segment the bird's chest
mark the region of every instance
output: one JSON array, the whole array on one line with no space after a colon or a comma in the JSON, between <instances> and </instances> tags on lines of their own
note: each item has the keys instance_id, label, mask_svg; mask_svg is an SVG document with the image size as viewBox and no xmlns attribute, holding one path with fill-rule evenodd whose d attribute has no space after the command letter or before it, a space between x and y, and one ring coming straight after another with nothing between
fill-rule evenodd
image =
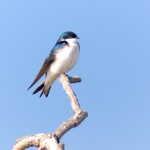
<instances>
[{"instance_id":1,"label":"bird's chest","mask_svg":"<svg viewBox=\"0 0 150 150\"><path fill-rule=\"evenodd\" d=\"M76 63L78 59L79 53L79 48L78 44L73 44L71 45L67 46L69 45L67 45L56 53L55 58L55 63L53 64L53 68L51 69L55 70L53 71L58 73L62 72L66 72L70 70Z\"/></svg>"}]
</instances>

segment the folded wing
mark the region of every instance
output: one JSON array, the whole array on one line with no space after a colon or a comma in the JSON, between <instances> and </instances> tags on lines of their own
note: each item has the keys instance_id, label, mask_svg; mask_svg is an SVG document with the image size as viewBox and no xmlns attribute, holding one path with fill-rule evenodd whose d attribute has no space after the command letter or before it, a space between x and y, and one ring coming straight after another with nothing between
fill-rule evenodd
<instances>
[{"instance_id":1,"label":"folded wing","mask_svg":"<svg viewBox=\"0 0 150 150\"><path fill-rule=\"evenodd\" d=\"M51 64L54 60L54 56L53 53L50 53L49 55L45 60L37 75L31 85L29 86L28 90L42 77L47 71L49 68Z\"/></svg>"}]
</instances>

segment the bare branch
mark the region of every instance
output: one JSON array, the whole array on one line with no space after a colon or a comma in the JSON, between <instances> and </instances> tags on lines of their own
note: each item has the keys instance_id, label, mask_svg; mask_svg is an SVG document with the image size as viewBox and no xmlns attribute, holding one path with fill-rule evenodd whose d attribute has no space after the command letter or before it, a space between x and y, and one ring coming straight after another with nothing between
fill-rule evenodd
<instances>
[{"instance_id":1,"label":"bare branch","mask_svg":"<svg viewBox=\"0 0 150 150\"><path fill-rule=\"evenodd\" d=\"M60 126L56 131L55 134L59 139L67 132L72 128L77 127L87 116L88 115L87 112L82 110L83 111L81 111L77 113L71 118L65 122L61 125Z\"/></svg>"},{"instance_id":2,"label":"bare branch","mask_svg":"<svg viewBox=\"0 0 150 150\"><path fill-rule=\"evenodd\" d=\"M69 81L69 80L73 81L75 81L71 83L79 82L82 80L78 77L68 77L67 75L63 74L61 74L60 77L60 82L61 82L63 87L66 92L69 99L70 100L72 109L75 115L71 118L65 122L61 125L60 126L56 131L55 134L59 139L68 131L72 128L73 128L79 125L88 115L87 111L81 110L80 105L76 96L72 89L71 85Z\"/></svg>"},{"instance_id":3,"label":"bare branch","mask_svg":"<svg viewBox=\"0 0 150 150\"><path fill-rule=\"evenodd\" d=\"M80 107L80 103L79 105L78 100L74 92L73 91L70 83L69 80L70 79L73 81L75 78L68 78L68 76L64 74L61 74L60 77L60 82L61 82L64 89L65 90L68 97L71 103L71 107L72 107L74 113L78 113L76 112L81 111Z\"/></svg>"},{"instance_id":4,"label":"bare branch","mask_svg":"<svg viewBox=\"0 0 150 150\"><path fill-rule=\"evenodd\" d=\"M81 80L80 78L76 76L74 77L70 77L67 75L63 73L64 74L60 74L60 82L61 82L63 87L66 92L69 99L70 100L72 109L74 113L74 116L66 121L67 122L62 123L56 131L52 134L39 134L26 136L17 140L15 146L14 144L13 150L23 150L27 148L32 147L34 146L39 148L39 150L64 150L64 144L60 143L60 140L62 136L72 128L77 127L88 115L88 113L80 108L80 105L78 101L77 97L73 91L70 83L74 83L81 82Z\"/></svg>"},{"instance_id":5,"label":"bare branch","mask_svg":"<svg viewBox=\"0 0 150 150\"><path fill-rule=\"evenodd\" d=\"M77 76L72 77L68 76L70 83L76 83L81 82L81 78L80 78Z\"/></svg>"}]
</instances>

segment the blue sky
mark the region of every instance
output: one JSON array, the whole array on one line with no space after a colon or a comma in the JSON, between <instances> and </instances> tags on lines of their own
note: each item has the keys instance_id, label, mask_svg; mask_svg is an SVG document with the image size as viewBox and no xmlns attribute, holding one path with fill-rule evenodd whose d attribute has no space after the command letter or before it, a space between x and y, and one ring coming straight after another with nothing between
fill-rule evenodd
<instances>
[{"instance_id":1,"label":"blue sky","mask_svg":"<svg viewBox=\"0 0 150 150\"><path fill-rule=\"evenodd\" d=\"M73 88L77 95L82 108L88 111L89 115L87 119L77 128L73 129L64 136L61 140L65 145L68 150L84 149L89 150L93 149L106 150L150 150L150 144L150 68L149 70L150 62L150 1L146 0L112 0L103 0L83 1L79 0L73 1L66 0L60 1L56 0L51 1L21 0L23 1L16 0L10 1L6 0L0 2L0 56L1 80L0 121L1 125L0 132L0 136L1 140L0 149L7 150L11 149L17 138L30 134L54 132L60 124L73 115L69 101L58 80L54 84L48 98L43 97L40 99L38 94L32 95L33 90L41 83L39 82L29 91L26 90L33 80L47 55L54 45L61 33L70 30L76 33L80 38L81 51L78 63L74 69L67 74L71 75L79 75L82 79L82 83L73 85Z\"/></svg>"}]
</instances>

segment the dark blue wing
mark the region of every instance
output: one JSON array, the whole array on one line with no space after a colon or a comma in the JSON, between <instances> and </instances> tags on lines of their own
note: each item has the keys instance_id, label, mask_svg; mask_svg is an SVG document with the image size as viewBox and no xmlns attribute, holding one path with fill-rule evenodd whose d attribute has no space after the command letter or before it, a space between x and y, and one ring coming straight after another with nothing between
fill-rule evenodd
<instances>
[{"instance_id":1,"label":"dark blue wing","mask_svg":"<svg viewBox=\"0 0 150 150\"><path fill-rule=\"evenodd\" d=\"M51 53L56 53L54 52L63 48L67 45L69 45L67 41L59 41L61 42L57 42L51 51Z\"/></svg>"},{"instance_id":2,"label":"dark blue wing","mask_svg":"<svg viewBox=\"0 0 150 150\"><path fill-rule=\"evenodd\" d=\"M55 58L55 53L56 51L61 49L67 44L66 41L61 41L63 42L57 42L46 59L45 60L37 75L32 83L29 87L28 90L43 76L48 70L51 64L54 62Z\"/></svg>"},{"instance_id":3,"label":"dark blue wing","mask_svg":"<svg viewBox=\"0 0 150 150\"><path fill-rule=\"evenodd\" d=\"M37 75L32 83L29 87L28 90L42 77L47 71L48 70L51 63L53 62L54 58L53 53L50 53L49 55L45 60Z\"/></svg>"}]
</instances>

